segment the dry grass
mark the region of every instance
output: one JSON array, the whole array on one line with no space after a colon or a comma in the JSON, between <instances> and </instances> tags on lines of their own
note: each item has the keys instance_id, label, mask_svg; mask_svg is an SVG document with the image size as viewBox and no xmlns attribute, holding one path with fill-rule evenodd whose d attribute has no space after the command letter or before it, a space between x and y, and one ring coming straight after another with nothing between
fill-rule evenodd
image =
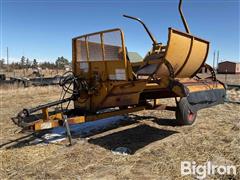
<instances>
[{"instance_id":1,"label":"dry grass","mask_svg":"<svg viewBox=\"0 0 240 180\"><path fill-rule=\"evenodd\" d=\"M129 124L104 132L97 134L93 134L86 139L76 139L77 143L71 147L66 147L64 144L34 145L29 146L20 144L9 149L4 148L0 149L0 179L108 179L182 179L180 172L180 162L184 160L195 161L200 165L207 161L211 161L222 164L226 162L236 165L238 169L238 175L231 178L240 179L240 113L240 106L235 104L226 104L199 111L197 121L193 126L178 127L170 125L174 118L174 113L165 111L142 111L129 116ZM1 102L0 106L1 112L0 120L1 136L1 144L25 135L24 134L14 133L19 130L9 119L24 107L28 107L58 99L60 90L56 87L39 87L37 88L15 89L0 92ZM127 146L133 151L133 155L125 156L114 155L110 150L120 146ZM209 178L218 179L226 179L227 177L214 176ZM193 179L193 177L189 176L185 179ZM165 102L170 100L162 100Z\"/></svg>"},{"instance_id":2,"label":"dry grass","mask_svg":"<svg viewBox=\"0 0 240 180\"><path fill-rule=\"evenodd\" d=\"M32 69L14 69L10 71L8 71L4 70L6 71L1 70L0 73L4 73L6 76L7 77L34 77ZM55 70L49 69L42 69L44 70L40 70L40 73L44 75L44 77L52 77L57 75L61 75L66 71L64 70L57 70L53 69Z\"/></svg>"}]
</instances>

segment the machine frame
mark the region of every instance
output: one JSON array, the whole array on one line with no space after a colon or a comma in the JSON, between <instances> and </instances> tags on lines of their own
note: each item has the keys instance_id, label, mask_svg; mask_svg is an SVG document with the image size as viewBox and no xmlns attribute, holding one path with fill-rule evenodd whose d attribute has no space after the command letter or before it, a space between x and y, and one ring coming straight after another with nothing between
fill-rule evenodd
<instances>
[{"instance_id":1,"label":"machine frame","mask_svg":"<svg viewBox=\"0 0 240 180\"><path fill-rule=\"evenodd\" d=\"M179 5L179 10L186 32L182 32L173 28L169 28L169 38L166 47L162 43L158 43L145 24L140 19L130 16L124 15L124 17L132 19L141 23L153 42L151 50L147 53L142 62L135 64L130 62L125 44L123 32L118 28L97 32L76 37L72 39L72 62L73 72L67 73L60 82L60 86L63 88L64 94L61 100L39 106L29 109L24 109L18 113L17 117L12 118L13 122L24 129L36 131L62 126L66 126L70 135L69 124L76 124L103 119L108 117L130 113L146 109L151 110L168 110L176 112L176 119L179 125L189 125L193 124L196 118L198 110L223 103L225 98L226 90L225 85L216 79L215 71L205 63L209 49L209 42L195 36L191 35L186 21L182 13L181 7L182 1L180 0ZM198 77L197 72L204 66L210 70L211 76L204 79ZM74 108L69 110L68 108L49 112L51 108L67 103L67 107L72 100L74 104ZM161 104L159 100L163 98L174 98L176 103L174 107ZM64 96L69 93L69 98ZM35 114L41 110L41 114ZM117 32L118 36L114 36Z\"/></svg>"}]
</instances>

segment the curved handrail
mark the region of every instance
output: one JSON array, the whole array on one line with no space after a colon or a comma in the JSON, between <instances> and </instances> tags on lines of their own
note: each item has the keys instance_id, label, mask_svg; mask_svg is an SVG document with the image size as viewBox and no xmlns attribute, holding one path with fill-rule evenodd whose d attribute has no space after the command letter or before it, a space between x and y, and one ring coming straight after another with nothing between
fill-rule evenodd
<instances>
[{"instance_id":1,"label":"curved handrail","mask_svg":"<svg viewBox=\"0 0 240 180\"><path fill-rule=\"evenodd\" d=\"M180 0L179 3L178 9L183 23L186 31L189 35L191 33L186 20L183 14L182 9L182 0Z\"/></svg>"},{"instance_id":2,"label":"curved handrail","mask_svg":"<svg viewBox=\"0 0 240 180\"><path fill-rule=\"evenodd\" d=\"M150 37L154 45L157 45L159 43L157 41L147 27L144 23L143 21L138 18L131 16L127 15L123 15L123 17L129 18L137 21L141 23Z\"/></svg>"}]
</instances>

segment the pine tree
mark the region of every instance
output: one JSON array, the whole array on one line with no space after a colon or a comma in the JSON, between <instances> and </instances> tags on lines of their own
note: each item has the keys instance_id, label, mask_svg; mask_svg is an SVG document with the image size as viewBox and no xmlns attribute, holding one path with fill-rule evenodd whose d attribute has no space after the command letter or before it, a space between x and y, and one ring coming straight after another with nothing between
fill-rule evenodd
<instances>
[{"instance_id":1,"label":"pine tree","mask_svg":"<svg viewBox=\"0 0 240 180\"><path fill-rule=\"evenodd\" d=\"M65 58L62 56L60 57L58 57L55 63L57 67L58 68L62 69L66 66L64 65L69 65L69 61Z\"/></svg>"},{"instance_id":2,"label":"pine tree","mask_svg":"<svg viewBox=\"0 0 240 180\"><path fill-rule=\"evenodd\" d=\"M31 63L29 59L27 57L26 62L26 67L29 68L31 67Z\"/></svg>"},{"instance_id":3,"label":"pine tree","mask_svg":"<svg viewBox=\"0 0 240 180\"><path fill-rule=\"evenodd\" d=\"M33 67L37 68L38 67L38 63L36 59L34 59L33 62Z\"/></svg>"},{"instance_id":4,"label":"pine tree","mask_svg":"<svg viewBox=\"0 0 240 180\"><path fill-rule=\"evenodd\" d=\"M26 60L25 56L22 56L20 62L21 68L24 68L25 66Z\"/></svg>"}]
</instances>

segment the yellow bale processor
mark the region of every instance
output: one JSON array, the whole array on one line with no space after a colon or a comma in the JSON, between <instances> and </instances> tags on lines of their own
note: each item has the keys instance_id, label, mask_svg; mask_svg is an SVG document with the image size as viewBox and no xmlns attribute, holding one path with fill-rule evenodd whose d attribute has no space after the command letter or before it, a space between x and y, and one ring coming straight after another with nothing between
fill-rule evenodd
<instances>
[{"instance_id":1,"label":"yellow bale processor","mask_svg":"<svg viewBox=\"0 0 240 180\"><path fill-rule=\"evenodd\" d=\"M83 35L72 39L72 65L73 71L66 73L60 83L64 92L64 97L60 100L33 108L29 109L23 109L16 117L12 118L13 122L24 129L29 129L36 131L52 128L66 124L74 124L97 120L109 117L138 111L146 109L171 110L176 111L176 121L181 125L191 125L195 121L198 110L218 104L223 103L226 91L223 83L217 80L214 71L209 65L205 64L209 49L209 42L191 34L181 10L182 1L180 0L179 6L179 10L186 32L182 32L173 28L169 28L168 41L166 45L157 42L144 23L139 19L130 16L124 15L124 17L132 19L141 23L153 42L151 50L147 53L142 62L135 65L130 61L124 39L124 34L121 29L114 29ZM176 107L171 107L159 104L160 98L175 98L176 102ZM47 110L51 107L62 105L64 103L68 103L67 107L72 100L74 103L74 109L63 108L50 112ZM196 75L203 66L209 69L211 73L210 77L202 79ZM66 99L65 94L71 94ZM39 111L43 111L39 114L35 114Z\"/></svg>"}]
</instances>

